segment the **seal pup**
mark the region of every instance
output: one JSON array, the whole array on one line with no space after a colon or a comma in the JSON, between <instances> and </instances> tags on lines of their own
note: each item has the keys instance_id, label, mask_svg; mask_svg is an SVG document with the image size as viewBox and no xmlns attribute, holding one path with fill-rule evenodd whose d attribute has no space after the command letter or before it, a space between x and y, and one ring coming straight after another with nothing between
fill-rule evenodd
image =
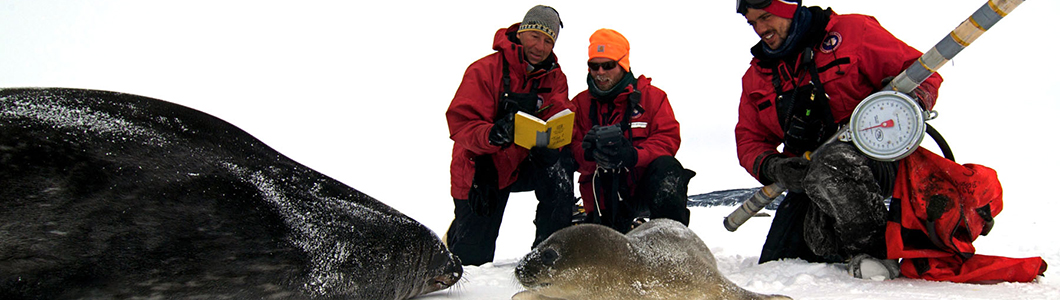
<instances>
[{"instance_id":1,"label":"seal pup","mask_svg":"<svg viewBox=\"0 0 1060 300\"><path fill-rule=\"evenodd\" d=\"M576 225L558 231L536 247L519 262L514 275L527 290L513 295L512 300L531 300L658 299L694 299L698 300L719 299L743 300L750 299L792 299L786 296L757 294L737 286L719 273L712 253L696 234L679 222L667 219L653 219L624 235L610 228L595 224Z\"/></svg>"},{"instance_id":2,"label":"seal pup","mask_svg":"<svg viewBox=\"0 0 1060 300\"><path fill-rule=\"evenodd\" d=\"M0 299L75 299L150 298L250 299L283 298L406 299L451 286L462 276L462 266L430 229L377 200L282 155L239 128L207 114L162 100L106 91L50 88L46 89L0 89L0 208Z\"/></svg>"}]
</instances>

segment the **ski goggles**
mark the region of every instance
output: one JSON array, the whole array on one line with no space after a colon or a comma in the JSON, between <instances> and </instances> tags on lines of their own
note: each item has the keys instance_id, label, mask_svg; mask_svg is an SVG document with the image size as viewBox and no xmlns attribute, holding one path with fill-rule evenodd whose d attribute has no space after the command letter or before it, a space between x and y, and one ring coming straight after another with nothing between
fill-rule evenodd
<instances>
[{"instance_id":1,"label":"ski goggles","mask_svg":"<svg viewBox=\"0 0 1060 300\"><path fill-rule=\"evenodd\" d=\"M750 8L758 9L762 9L769 6L772 2L772 0L737 0L737 12L741 14L746 14L747 10Z\"/></svg>"}]
</instances>

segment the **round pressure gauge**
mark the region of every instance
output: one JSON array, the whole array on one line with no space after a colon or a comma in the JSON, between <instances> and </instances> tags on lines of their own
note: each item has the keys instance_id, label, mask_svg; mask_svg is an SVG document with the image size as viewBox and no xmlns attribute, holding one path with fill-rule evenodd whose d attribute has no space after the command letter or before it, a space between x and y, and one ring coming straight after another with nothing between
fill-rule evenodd
<instances>
[{"instance_id":1,"label":"round pressure gauge","mask_svg":"<svg viewBox=\"0 0 1060 300\"><path fill-rule=\"evenodd\" d=\"M929 113L925 113L916 102L906 94L894 91L882 91L871 95L859 103L852 113L846 136L841 136L842 140L850 140L863 153L874 159L882 161L893 161L906 157L915 150L923 139Z\"/></svg>"}]
</instances>

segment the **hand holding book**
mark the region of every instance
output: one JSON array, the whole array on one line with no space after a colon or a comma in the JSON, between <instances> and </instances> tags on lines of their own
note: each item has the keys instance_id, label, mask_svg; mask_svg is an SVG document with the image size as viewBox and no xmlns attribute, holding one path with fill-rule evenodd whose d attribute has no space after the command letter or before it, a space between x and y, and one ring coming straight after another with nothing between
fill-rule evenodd
<instances>
[{"instance_id":1,"label":"hand holding book","mask_svg":"<svg viewBox=\"0 0 1060 300\"><path fill-rule=\"evenodd\" d=\"M516 114L514 120L514 143L523 147L529 149L535 146L540 146L552 149L557 149L570 143L573 132L574 113L568 109L564 109L551 117L546 121L527 113L521 111Z\"/></svg>"}]
</instances>

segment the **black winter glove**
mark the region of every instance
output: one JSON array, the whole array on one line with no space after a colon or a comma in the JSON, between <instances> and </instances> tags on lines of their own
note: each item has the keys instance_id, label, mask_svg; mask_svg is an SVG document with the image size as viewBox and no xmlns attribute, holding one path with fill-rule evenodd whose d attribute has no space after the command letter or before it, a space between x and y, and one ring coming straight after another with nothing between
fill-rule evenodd
<instances>
[{"instance_id":1,"label":"black winter glove","mask_svg":"<svg viewBox=\"0 0 1060 300\"><path fill-rule=\"evenodd\" d=\"M561 153L559 149L552 149L545 147L540 146L536 146L531 148L529 152L529 157L534 166L540 168L547 168L557 163L560 158Z\"/></svg>"},{"instance_id":2,"label":"black winter glove","mask_svg":"<svg viewBox=\"0 0 1060 300\"><path fill-rule=\"evenodd\" d=\"M514 142L514 114L508 114L496 121L489 131L488 140L491 145L502 146L507 146Z\"/></svg>"},{"instance_id":3,"label":"black winter glove","mask_svg":"<svg viewBox=\"0 0 1060 300\"><path fill-rule=\"evenodd\" d=\"M794 192L800 193L804 191L804 180L809 164L809 160L799 157L785 157L774 156L767 159L763 164L764 174L766 177L780 186Z\"/></svg>"},{"instance_id":4,"label":"black winter glove","mask_svg":"<svg viewBox=\"0 0 1060 300\"><path fill-rule=\"evenodd\" d=\"M585 161L594 161L593 154L595 147L595 143L597 139L596 133L599 126L594 125L586 134L583 139L582 144L582 148L584 151L583 157Z\"/></svg>"},{"instance_id":5,"label":"black winter glove","mask_svg":"<svg viewBox=\"0 0 1060 300\"><path fill-rule=\"evenodd\" d=\"M469 202L472 212L479 216L487 217L491 215L496 208L497 189L494 189L472 187L472 191L469 194Z\"/></svg>"},{"instance_id":6,"label":"black winter glove","mask_svg":"<svg viewBox=\"0 0 1060 300\"><path fill-rule=\"evenodd\" d=\"M610 170L614 170L622 168L630 168L636 165L637 161L637 150L626 138L619 138L617 143L612 144L596 145L593 153L593 157L599 168Z\"/></svg>"}]
</instances>

